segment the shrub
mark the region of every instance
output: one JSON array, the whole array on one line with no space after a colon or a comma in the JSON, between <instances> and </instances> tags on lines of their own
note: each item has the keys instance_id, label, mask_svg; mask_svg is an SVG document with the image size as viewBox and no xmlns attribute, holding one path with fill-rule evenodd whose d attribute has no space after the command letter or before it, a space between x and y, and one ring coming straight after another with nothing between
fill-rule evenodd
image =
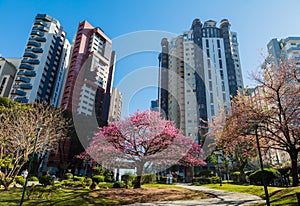
<instances>
[{"instance_id":1,"label":"shrub","mask_svg":"<svg viewBox=\"0 0 300 206\"><path fill-rule=\"evenodd\" d=\"M166 176L162 176L159 181L159 183L166 184L167 178ZM173 177L172 178L172 183L176 183L177 181L177 179Z\"/></svg>"},{"instance_id":2,"label":"shrub","mask_svg":"<svg viewBox=\"0 0 300 206\"><path fill-rule=\"evenodd\" d=\"M123 182L119 181L118 181L113 184L113 188L125 188L125 184Z\"/></svg>"},{"instance_id":3,"label":"shrub","mask_svg":"<svg viewBox=\"0 0 300 206\"><path fill-rule=\"evenodd\" d=\"M212 183L213 184L220 183L221 179L219 176L216 176L209 178L211 184Z\"/></svg>"},{"instance_id":4,"label":"shrub","mask_svg":"<svg viewBox=\"0 0 300 206\"><path fill-rule=\"evenodd\" d=\"M143 174L142 176L141 183L144 184L151 184L156 182L156 175L154 174ZM175 181L175 178L172 179Z\"/></svg>"},{"instance_id":5,"label":"shrub","mask_svg":"<svg viewBox=\"0 0 300 206\"><path fill-rule=\"evenodd\" d=\"M40 185L36 185L29 187L26 192L28 200L29 199L45 199L49 200L53 193L57 191L58 187L54 186L46 187L44 187Z\"/></svg>"},{"instance_id":6,"label":"shrub","mask_svg":"<svg viewBox=\"0 0 300 206\"><path fill-rule=\"evenodd\" d=\"M41 176L39 179L39 183L45 186L49 185L53 185L54 183L54 181L52 177L48 175L43 175L45 176Z\"/></svg>"},{"instance_id":7,"label":"shrub","mask_svg":"<svg viewBox=\"0 0 300 206\"><path fill-rule=\"evenodd\" d=\"M126 185L131 186L132 186L135 180L136 180L136 176L131 173L128 173L123 175L122 174L121 179Z\"/></svg>"},{"instance_id":8,"label":"shrub","mask_svg":"<svg viewBox=\"0 0 300 206\"><path fill-rule=\"evenodd\" d=\"M257 170L251 174L249 175L250 183L257 185L261 185L263 184L262 179L263 178L268 186L274 179L280 177L280 173L277 170L269 168L265 168L263 174L261 170Z\"/></svg>"},{"instance_id":9,"label":"shrub","mask_svg":"<svg viewBox=\"0 0 300 206\"><path fill-rule=\"evenodd\" d=\"M73 179L74 181L78 181L83 182L85 179L85 177L74 176Z\"/></svg>"},{"instance_id":10,"label":"shrub","mask_svg":"<svg viewBox=\"0 0 300 206\"><path fill-rule=\"evenodd\" d=\"M236 172L233 172L230 174L231 178L233 181L234 182L236 183L239 182L240 172L238 171L234 171Z\"/></svg>"},{"instance_id":11,"label":"shrub","mask_svg":"<svg viewBox=\"0 0 300 206\"><path fill-rule=\"evenodd\" d=\"M105 180L104 178L105 182L112 182L113 180L113 175L112 171L108 170L106 170L104 174L105 178Z\"/></svg>"},{"instance_id":12,"label":"shrub","mask_svg":"<svg viewBox=\"0 0 300 206\"><path fill-rule=\"evenodd\" d=\"M26 179L24 177L20 176L16 176L15 180L16 182L17 183L23 186L25 185Z\"/></svg>"},{"instance_id":13,"label":"shrub","mask_svg":"<svg viewBox=\"0 0 300 206\"><path fill-rule=\"evenodd\" d=\"M92 177L92 181L98 184L98 183L103 182L104 182L105 178L105 177L100 175L96 175Z\"/></svg>"},{"instance_id":14,"label":"shrub","mask_svg":"<svg viewBox=\"0 0 300 206\"><path fill-rule=\"evenodd\" d=\"M64 179L73 179L73 177L74 177L72 173L65 173L64 175Z\"/></svg>"},{"instance_id":15,"label":"shrub","mask_svg":"<svg viewBox=\"0 0 300 206\"><path fill-rule=\"evenodd\" d=\"M214 174L212 170L201 170L203 171L199 171L195 176L196 177L212 177Z\"/></svg>"},{"instance_id":16,"label":"shrub","mask_svg":"<svg viewBox=\"0 0 300 206\"><path fill-rule=\"evenodd\" d=\"M108 183L102 182L104 183L100 183L98 184L99 188L112 188L114 183Z\"/></svg>"},{"instance_id":17,"label":"shrub","mask_svg":"<svg viewBox=\"0 0 300 206\"><path fill-rule=\"evenodd\" d=\"M31 176L27 179L30 181L39 181L38 177L35 176Z\"/></svg>"},{"instance_id":18,"label":"shrub","mask_svg":"<svg viewBox=\"0 0 300 206\"><path fill-rule=\"evenodd\" d=\"M192 183L193 181L193 185L211 184L213 184L220 183L221 179L219 176L215 176L213 177L208 178L204 177L199 177L193 178Z\"/></svg>"},{"instance_id":19,"label":"shrub","mask_svg":"<svg viewBox=\"0 0 300 206\"><path fill-rule=\"evenodd\" d=\"M105 170L105 168L101 166L96 166L92 169L94 169L96 175L99 175L104 176Z\"/></svg>"},{"instance_id":20,"label":"shrub","mask_svg":"<svg viewBox=\"0 0 300 206\"><path fill-rule=\"evenodd\" d=\"M92 183L93 182L91 178L85 178L83 182L84 186L89 187Z\"/></svg>"}]
</instances>

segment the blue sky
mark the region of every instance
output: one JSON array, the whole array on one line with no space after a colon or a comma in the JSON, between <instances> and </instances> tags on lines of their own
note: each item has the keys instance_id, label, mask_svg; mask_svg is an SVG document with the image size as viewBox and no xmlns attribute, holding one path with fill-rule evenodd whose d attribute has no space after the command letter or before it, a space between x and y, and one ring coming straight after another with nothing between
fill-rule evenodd
<instances>
[{"instance_id":1,"label":"blue sky","mask_svg":"<svg viewBox=\"0 0 300 206\"><path fill-rule=\"evenodd\" d=\"M0 15L1 21L0 34L0 53L4 57L21 57L23 53L25 46L34 18L37 13L46 13L59 20L67 33L67 37L71 41L77 29L78 23L84 20L88 20L92 25L101 27L109 37L113 40L129 33L146 30L153 30L164 31L176 34L180 34L184 31L190 28L193 19L200 18L203 22L210 19L220 22L220 20L226 18L230 21L232 30L237 32L239 44L241 63L245 85L253 85L253 83L249 78L249 73L257 69L262 60L261 53L261 49L266 50L266 44L273 38L284 38L288 36L300 36L300 28L299 24L300 16L300 0L294 0L208 0L193 0L189 1L169 0L152 0L145 1L131 0L123 1L119 0L103 1L97 0L93 1L85 0L29 0L25 1L5 0L0 0ZM148 52L141 52L119 59L116 66L115 81L116 86L129 73L138 69L146 67L157 67L158 63L156 51ZM151 99L155 99L157 88L150 87L137 91L133 98L128 105L130 113L138 109L144 110L149 108ZM159 48L160 42L156 42Z\"/></svg>"}]
</instances>

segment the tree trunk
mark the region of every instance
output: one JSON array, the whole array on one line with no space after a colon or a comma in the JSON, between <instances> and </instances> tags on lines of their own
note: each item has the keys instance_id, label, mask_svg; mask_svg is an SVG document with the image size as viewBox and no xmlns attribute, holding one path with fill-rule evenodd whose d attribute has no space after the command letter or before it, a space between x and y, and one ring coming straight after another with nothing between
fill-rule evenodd
<instances>
[{"instance_id":1,"label":"tree trunk","mask_svg":"<svg viewBox=\"0 0 300 206\"><path fill-rule=\"evenodd\" d=\"M244 169L242 169L240 170L239 181L241 183L246 183L246 179L244 171Z\"/></svg>"},{"instance_id":2,"label":"tree trunk","mask_svg":"<svg viewBox=\"0 0 300 206\"><path fill-rule=\"evenodd\" d=\"M139 163L137 166L137 176L134 186L134 188L141 188L141 182L143 171L144 163Z\"/></svg>"},{"instance_id":3,"label":"tree trunk","mask_svg":"<svg viewBox=\"0 0 300 206\"><path fill-rule=\"evenodd\" d=\"M297 163L298 153L296 152L291 152L289 153L291 160L291 171L293 183L292 185L294 186L298 186L299 185L298 172Z\"/></svg>"}]
</instances>

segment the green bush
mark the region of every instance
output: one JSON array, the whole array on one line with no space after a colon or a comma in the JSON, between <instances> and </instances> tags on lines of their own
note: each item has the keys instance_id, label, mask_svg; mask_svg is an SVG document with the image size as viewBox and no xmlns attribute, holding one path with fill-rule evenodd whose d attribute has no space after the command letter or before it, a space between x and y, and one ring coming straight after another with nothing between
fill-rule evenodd
<instances>
[{"instance_id":1,"label":"green bush","mask_svg":"<svg viewBox=\"0 0 300 206\"><path fill-rule=\"evenodd\" d=\"M105 170L105 168L101 166L96 166L92 169L94 169L96 175L99 175L104 176Z\"/></svg>"},{"instance_id":2,"label":"green bush","mask_svg":"<svg viewBox=\"0 0 300 206\"><path fill-rule=\"evenodd\" d=\"M113 183L107 183L103 182L98 184L99 188L112 188L113 187Z\"/></svg>"},{"instance_id":3,"label":"green bush","mask_svg":"<svg viewBox=\"0 0 300 206\"><path fill-rule=\"evenodd\" d=\"M200 172L196 173L195 177L212 177L214 174L215 173L211 170L201 170L203 171L198 171Z\"/></svg>"},{"instance_id":4,"label":"green bush","mask_svg":"<svg viewBox=\"0 0 300 206\"><path fill-rule=\"evenodd\" d=\"M236 172L232 172L230 175L230 176L234 183L238 183L240 178L239 179L240 175L240 172L239 171L235 171Z\"/></svg>"},{"instance_id":5,"label":"green bush","mask_svg":"<svg viewBox=\"0 0 300 206\"><path fill-rule=\"evenodd\" d=\"M27 179L30 181L39 181L38 177L35 176L31 176Z\"/></svg>"},{"instance_id":6,"label":"green bush","mask_svg":"<svg viewBox=\"0 0 300 206\"><path fill-rule=\"evenodd\" d=\"M123 175L122 174L121 179L126 185L131 186L132 186L136 178L136 176L131 173L128 173Z\"/></svg>"},{"instance_id":7,"label":"green bush","mask_svg":"<svg viewBox=\"0 0 300 206\"><path fill-rule=\"evenodd\" d=\"M210 177L209 179L211 184L213 184L220 183L221 179L219 176L213 176L215 177Z\"/></svg>"},{"instance_id":8,"label":"green bush","mask_svg":"<svg viewBox=\"0 0 300 206\"><path fill-rule=\"evenodd\" d=\"M83 182L83 184L87 187L89 187L92 183L93 182L91 178L85 178Z\"/></svg>"},{"instance_id":9,"label":"green bush","mask_svg":"<svg viewBox=\"0 0 300 206\"><path fill-rule=\"evenodd\" d=\"M280 175L279 171L269 168L265 168L263 174L261 170L258 170L249 175L250 183L252 184L259 185L263 185L262 178L264 179L267 185L268 185L275 179L279 177L280 177Z\"/></svg>"},{"instance_id":10,"label":"green bush","mask_svg":"<svg viewBox=\"0 0 300 206\"><path fill-rule=\"evenodd\" d=\"M219 176L215 176L213 177L208 178L204 177L199 177L193 178L192 183L193 181L193 185L211 184L213 184L220 183L221 179Z\"/></svg>"},{"instance_id":11,"label":"green bush","mask_svg":"<svg viewBox=\"0 0 300 206\"><path fill-rule=\"evenodd\" d=\"M86 184L84 182L78 181L68 180L64 180L60 183L64 186L67 187L86 187Z\"/></svg>"},{"instance_id":12,"label":"green bush","mask_svg":"<svg viewBox=\"0 0 300 206\"><path fill-rule=\"evenodd\" d=\"M54 183L54 182L53 178L49 175L43 175L45 176L41 176L39 179L39 183L45 186L49 185L53 185Z\"/></svg>"},{"instance_id":13,"label":"green bush","mask_svg":"<svg viewBox=\"0 0 300 206\"><path fill-rule=\"evenodd\" d=\"M104 182L105 178L105 177L100 175L96 175L92 177L92 181L98 184L98 183L103 182Z\"/></svg>"},{"instance_id":14,"label":"green bush","mask_svg":"<svg viewBox=\"0 0 300 206\"><path fill-rule=\"evenodd\" d=\"M113 180L113 172L109 170L106 170L104 174L105 178L105 180L104 178L105 182L112 182Z\"/></svg>"},{"instance_id":15,"label":"green bush","mask_svg":"<svg viewBox=\"0 0 300 206\"><path fill-rule=\"evenodd\" d=\"M73 181L78 181L83 182L85 179L85 177L75 176L73 177Z\"/></svg>"},{"instance_id":16,"label":"green bush","mask_svg":"<svg viewBox=\"0 0 300 206\"><path fill-rule=\"evenodd\" d=\"M125 184L123 182L119 181L118 181L113 184L113 188L125 188Z\"/></svg>"},{"instance_id":17,"label":"green bush","mask_svg":"<svg viewBox=\"0 0 300 206\"><path fill-rule=\"evenodd\" d=\"M24 184L25 186L26 179L24 177L20 176L16 176L15 180L16 182L17 183L23 186Z\"/></svg>"},{"instance_id":18,"label":"green bush","mask_svg":"<svg viewBox=\"0 0 300 206\"><path fill-rule=\"evenodd\" d=\"M59 187L54 186L46 187L44 187L40 185L35 185L27 188L26 194L28 199L47 199L47 200L51 199L52 194L56 192L58 188Z\"/></svg>"},{"instance_id":19,"label":"green bush","mask_svg":"<svg viewBox=\"0 0 300 206\"><path fill-rule=\"evenodd\" d=\"M167 178L166 176L162 176L159 181L159 183L166 184ZM172 184L176 183L177 181L177 179L173 177L172 178Z\"/></svg>"},{"instance_id":20,"label":"green bush","mask_svg":"<svg viewBox=\"0 0 300 206\"><path fill-rule=\"evenodd\" d=\"M154 174L143 174L142 176L141 183L144 184L151 184L156 182L156 175ZM174 177L173 180L175 180Z\"/></svg>"},{"instance_id":21,"label":"green bush","mask_svg":"<svg viewBox=\"0 0 300 206\"><path fill-rule=\"evenodd\" d=\"M74 177L72 173L65 173L63 178L66 179L73 179L73 177Z\"/></svg>"}]
</instances>

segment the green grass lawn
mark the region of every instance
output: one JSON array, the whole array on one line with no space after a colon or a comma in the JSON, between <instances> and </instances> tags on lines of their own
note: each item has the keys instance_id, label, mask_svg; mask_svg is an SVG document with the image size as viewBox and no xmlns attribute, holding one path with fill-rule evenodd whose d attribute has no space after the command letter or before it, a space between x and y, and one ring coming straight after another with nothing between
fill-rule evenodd
<instances>
[{"instance_id":1,"label":"green grass lawn","mask_svg":"<svg viewBox=\"0 0 300 206\"><path fill-rule=\"evenodd\" d=\"M268 187L268 191L271 205L298 205L297 201L296 192L300 192L300 186L296 187L290 187L286 188L282 187ZM208 184L204 186L206 186L214 189L227 190L225 191L237 192L246 193L256 195L265 198L265 195L263 186L247 185L224 184L221 186L218 184ZM259 204L262 205L267 205L265 204Z\"/></svg>"},{"instance_id":2,"label":"green grass lawn","mask_svg":"<svg viewBox=\"0 0 300 206\"><path fill-rule=\"evenodd\" d=\"M55 205L59 206L68 205L88 205L92 204L101 205L112 205L117 204L117 202L113 200L107 199L105 197L101 198L94 198L91 196L89 196L89 190L85 189L76 190L60 189L59 189L50 196L49 200L45 199L39 199L27 200L27 198L26 197L23 205ZM11 190L7 191L1 191L0 194L0 205L19 205L22 193L22 189L18 188L12 188Z\"/></svg>"}]
</instances>

